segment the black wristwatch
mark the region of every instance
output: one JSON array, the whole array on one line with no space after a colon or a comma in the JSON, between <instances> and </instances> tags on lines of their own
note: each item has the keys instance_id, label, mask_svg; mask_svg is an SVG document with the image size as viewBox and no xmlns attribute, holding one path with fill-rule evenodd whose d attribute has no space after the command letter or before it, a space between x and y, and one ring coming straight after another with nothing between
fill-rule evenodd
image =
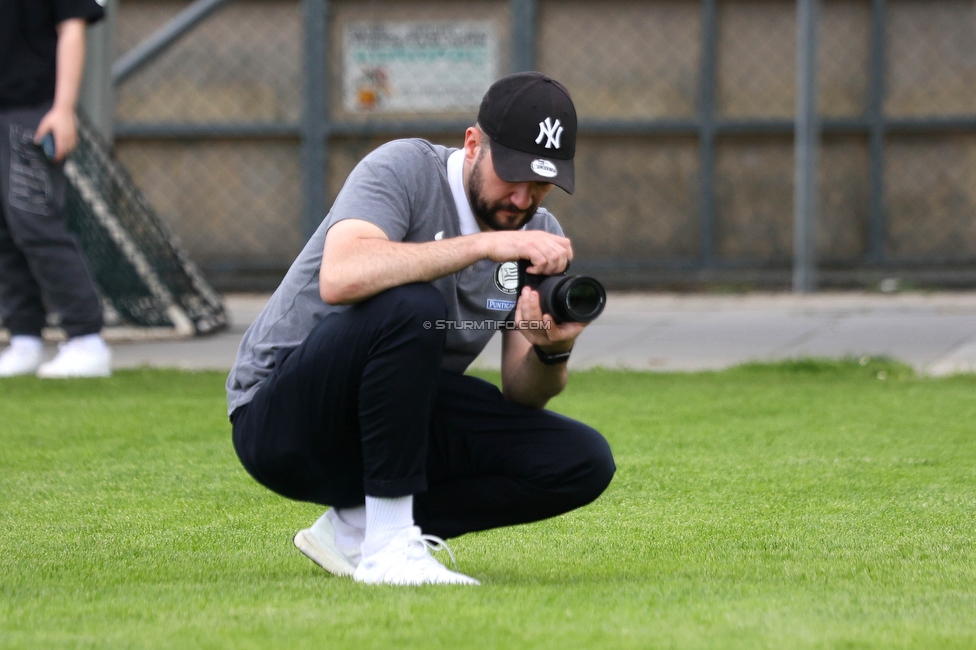
<instances>
[{"instance_id":1,"label":"black wristwatch","mask_svg":"<svg viewBox=\"0 0 976 650\"><path fill-rule=\"evenodd\" d=\"M562 352L551 353L547 352L537 345L533 345L533 350L543 365L556 365L568 362L572 351L572 349Z\"/></svg>"}]
</instances>

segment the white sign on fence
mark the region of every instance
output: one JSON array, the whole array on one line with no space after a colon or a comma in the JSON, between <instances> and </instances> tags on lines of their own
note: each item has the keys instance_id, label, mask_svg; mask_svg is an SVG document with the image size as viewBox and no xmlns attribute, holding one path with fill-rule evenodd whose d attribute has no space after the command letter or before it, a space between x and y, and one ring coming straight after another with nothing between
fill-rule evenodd
<instances>
[{"instance_id":1,"label":"white sign on fence","mask_svg":"<svg viewBox=\"0 0 976 650\"><path fill-rule=\"evenodd\" d=\"M495 79L497 43L494 25L491 21L406 21L402 22L357 22L346 25L343 36L343 94L345 110L355 113L430 112L476 110L485 92Z\"/></svg>"}]
</instances>

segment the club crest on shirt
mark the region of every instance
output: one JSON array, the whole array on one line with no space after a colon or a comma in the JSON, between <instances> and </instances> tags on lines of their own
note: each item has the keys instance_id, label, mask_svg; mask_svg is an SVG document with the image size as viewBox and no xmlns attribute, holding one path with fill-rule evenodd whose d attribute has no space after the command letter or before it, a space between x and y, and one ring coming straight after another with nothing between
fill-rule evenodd
<instances>
[{"instance_id":1,"label":"club crest on shirt","mask_svg":"<svg viewBox=\"0 0 976 650\"><path fill-rule=\"evenodd\" d=\"M516 262L511 261L505 262L498 265L494 274L494 281L497 288L505 294L513 295L517 292L518 282L518 267Z\"/></svg>"}]
</instances>

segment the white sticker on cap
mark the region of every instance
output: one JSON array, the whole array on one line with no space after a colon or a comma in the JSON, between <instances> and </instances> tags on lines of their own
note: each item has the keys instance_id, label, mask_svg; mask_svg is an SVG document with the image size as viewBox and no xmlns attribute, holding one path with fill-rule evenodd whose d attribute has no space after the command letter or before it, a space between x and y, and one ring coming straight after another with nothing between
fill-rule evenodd
<instances>
[{"instance_id":1,"label":"white sticker on cap","mask_svg":"<svg viewBox=\"0 0 976 650\"><path fill-rule=\"evenodd\" d=\"M530 165L531 170L538 175L548 178L553 178L557 176L558 172L554 164L547 160L543 159L538 159L533 161Z\"/></svg>"}]
</instances>

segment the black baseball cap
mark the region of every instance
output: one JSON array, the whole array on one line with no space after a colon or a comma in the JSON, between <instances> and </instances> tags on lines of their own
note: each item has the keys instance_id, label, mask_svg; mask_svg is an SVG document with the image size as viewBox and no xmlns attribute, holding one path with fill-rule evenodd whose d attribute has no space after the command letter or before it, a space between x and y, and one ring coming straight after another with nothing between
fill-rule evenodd
<instances>
[{"instance_id":1,"label":"black baseball cap","mask_svg":"<svg viewBox=\"0 0 976 650\"><path fill-rule=\"evenodd\" d=\"M560 83L539 72L521 72L504 77L492 84L482 100L478 116L478 124L489 138L494 170L498 177L507 182L542 182L555 184L572 195L575 186L574 159L577 130L577 116L569 91Z\"/></svg>"}]
</instances>

